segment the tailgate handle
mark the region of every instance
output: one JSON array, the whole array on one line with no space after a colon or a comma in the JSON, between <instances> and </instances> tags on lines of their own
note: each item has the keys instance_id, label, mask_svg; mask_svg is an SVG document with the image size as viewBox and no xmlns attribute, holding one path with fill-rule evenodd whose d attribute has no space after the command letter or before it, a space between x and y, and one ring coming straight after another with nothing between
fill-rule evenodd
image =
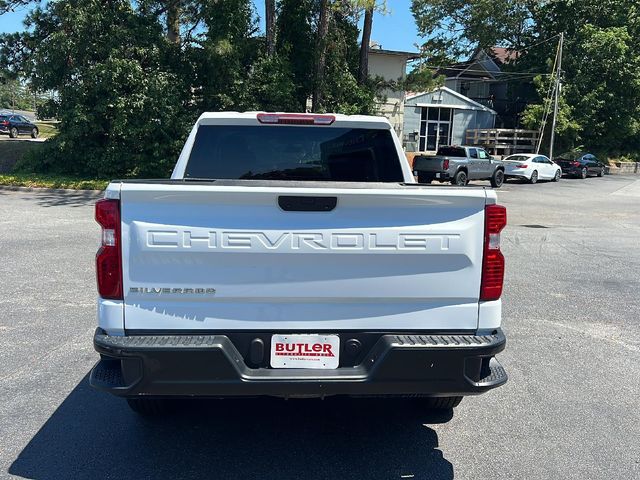
<instances>
[{"instance_id":1,"label":"tailgate handle","mask_svg":"<svg viewBox=\"0 0 640 480\"><path fill-rule=\"evenodd\" d=\"M290 196L278 196L278 205L285 211L312 212L324 212L331 211L337 206L337 197Z\"/></svg>"}]
</instances>

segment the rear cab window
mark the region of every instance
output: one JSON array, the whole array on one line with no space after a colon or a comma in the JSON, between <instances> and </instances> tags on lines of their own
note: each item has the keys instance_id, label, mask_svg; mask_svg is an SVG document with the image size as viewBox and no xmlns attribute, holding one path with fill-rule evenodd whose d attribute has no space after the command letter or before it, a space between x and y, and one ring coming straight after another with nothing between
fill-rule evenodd
<instances>
[{"instance_id":1,"label":"rear cab window","mask_svg":"<svg viewBox=\"0 0 640 480\"><path fill-rule=\"evenodd\" d=\"M200 125L185 170L184 178L271 180L371 182L404 182L400 160L390 131L382 129L350 128L319 126L294 126L284 125L270 126L260 125L252 126Z\"/></svg>"},{"instance_id":2,"label":"rear cab window","mask_svg":"<svg viewBox=\"0 0 640 480\"><path fill-rule=\"evenodd\" d=\"M466 157L466 153L465 149L461 147L451 146L443 146L438 148L437 155L439 156L462 157Z\"/></svg>"}]
</instances>

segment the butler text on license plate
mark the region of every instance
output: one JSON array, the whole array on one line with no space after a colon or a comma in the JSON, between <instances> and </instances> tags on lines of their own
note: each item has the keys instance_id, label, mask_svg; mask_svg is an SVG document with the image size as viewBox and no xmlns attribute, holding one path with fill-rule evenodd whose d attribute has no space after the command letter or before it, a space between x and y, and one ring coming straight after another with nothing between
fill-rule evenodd
<instances>
[{"instance_id":1,"label":"butler text on license plate","mask_svg":"<svg viewBox=\"0 0 640 480\"><path fill-rule=\"evenodd\" d=\"M270 362L272 368L302 368L325 369L336 369L339 364L340 337L336 335L323 335L301 334L288 335L284 334L272 335Z\"/></svg>"}]
</instances>

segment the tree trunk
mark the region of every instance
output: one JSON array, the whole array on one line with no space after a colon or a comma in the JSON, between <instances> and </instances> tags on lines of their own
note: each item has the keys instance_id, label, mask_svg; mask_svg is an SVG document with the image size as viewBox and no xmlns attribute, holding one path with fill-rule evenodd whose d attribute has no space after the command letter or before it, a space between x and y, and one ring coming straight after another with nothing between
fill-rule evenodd
<instances>
[{"instance_id":1,"label":"tree trunk","mask_svg":"<svg viewBox=\"0 0 640 480\"><path fill-rule=\"evenodd\" d=\"M327 43L326 38L328 34L329 22L329 0L321 0L320 5L320 13L317 36L316 43L316 60L314 76L314 86L312 98L312 111L317 112L322 108L323 100L323 84L326 62L326 51Z\"/></svg>"},{"instance_id":2,"label":"tree trunk","mask_svg":"<svg viewBox=\"0 0 640 480\"><path fill-rule=\"evenodd\" d=\"M167 30L167 38L169 42L176 44L180 44L180 16L181 10L180 6L181 0L167 0L166 16Z\"/></svg>"},{"instance_id":3,"label":"tree trunk","mask_svg":"<svg viewBox=\"0 0 640 480\"><path fill-rule=\"evenodd\" d=\"M275 18L276 14L275 7L275 0L265 0L265 12L266 34L266 39L267 55L272 56L275 51Z\"/></svg>"},{"instance_id":4,"label":"tree trunk","mask_svg":"<svg viewBox=\"0 0 640 480\"><path fill-rule=\"evenodd\" d=\"M370 41L371 35L373 17L374 9L373 5L366 9L365 12L363 28L362 41L360 51L359 68L358 83L361 85L365 83L368 77L368 65Z\"/></svg>"}]
</instances>

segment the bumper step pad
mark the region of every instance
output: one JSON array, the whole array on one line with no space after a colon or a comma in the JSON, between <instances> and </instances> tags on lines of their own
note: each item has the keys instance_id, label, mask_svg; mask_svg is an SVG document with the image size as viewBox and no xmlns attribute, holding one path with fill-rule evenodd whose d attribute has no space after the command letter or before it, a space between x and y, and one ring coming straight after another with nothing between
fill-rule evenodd
<instances>
[{"instance_id":1,"label":"bumper step pad","mask_svg":"<svg viewBox=\"0 0 640 480\"><path fill-rule=\"evenodd\" d=\"M503 366L499 363L497 359L491 357L489 365L490 372L487 376L480 379L477 383L481 385L486 384L494 384L498 383L500 384L506 382L507 378L507 374Z\"/></svg>"}]
</instances>

